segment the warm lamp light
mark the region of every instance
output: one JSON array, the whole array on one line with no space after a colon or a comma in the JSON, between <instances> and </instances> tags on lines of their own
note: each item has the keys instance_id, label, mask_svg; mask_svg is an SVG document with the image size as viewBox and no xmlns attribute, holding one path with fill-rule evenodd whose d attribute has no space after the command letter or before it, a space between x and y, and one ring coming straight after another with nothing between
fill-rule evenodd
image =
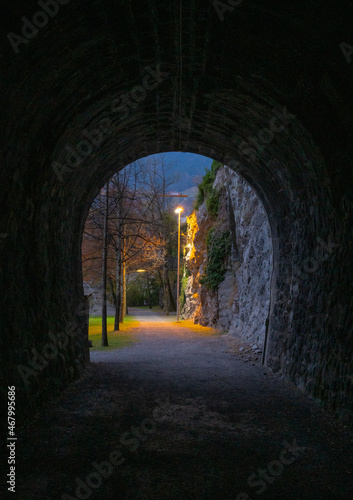
<instances>
[{"instance_id":1,"label":"warm lamp light","mask_svg":"<svg viewBox=\"0 0 353 500\"><path fill-rule=\"evenodd\" d=\"M175 213L180 214L183 210L183 208L182 207L178 207L175 211Z\"/></svg>"}]
</instances>

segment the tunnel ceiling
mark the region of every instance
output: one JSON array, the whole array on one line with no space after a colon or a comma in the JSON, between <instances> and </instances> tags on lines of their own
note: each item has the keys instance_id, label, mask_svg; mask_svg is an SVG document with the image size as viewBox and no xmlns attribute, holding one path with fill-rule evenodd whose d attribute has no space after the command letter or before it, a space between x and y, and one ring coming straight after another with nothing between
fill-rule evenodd
<instances>
[{"instance_id":1,"label":"tunnel ceiling","mask_svg":"<svg viewBox=\"0 0 353 500\"><path fill-rule=\"evenodd\" d=\"M92 129L103 119L110 119L116 125L87 161L96 164L95 154L102 149L99 177L112 171L112 164L120 164L151 152L174 150L186 150L219 156L220 152L210 146L211 141L229 150L260 128L265 112L270 113L276 104L287 107L311 135L329 164L333 157L338 163L351 147L352 107L352 71L340 47L341 42L351 40L352 4L347 2L309 2L271 2L265 6L260 2L245 0L231 10L217 11L213 2L96 1L85 3L72 0L58 6L58 13L30 39L18 44L16 55L7 36L4 40L2 54L3 91L1 95L5 132L2 137L4 153L11 160L20 153L18 146L35 162L27 170L29 178L39 173L48 179L54 177L48 161L61 160L66 144L75 148L82 138L82 130ZM21 35L24 15L29 21L41 21L34 16L41 9L37 2L15 1L3 8L3 34L13 33ZM169 76L133 107L125 119L125 109L111 113L111 106L125 94L129 97L133 89L142 85L146 76L158 68ZM126 144L130 150L128 155L120 155ZM232 138L232 144L225 144L224 135ZM10 148L16 136L16 151ZM153 87L153 75L148 84ZM205 130L212 140L207 141Z\"/></svg>"}]
</instances>

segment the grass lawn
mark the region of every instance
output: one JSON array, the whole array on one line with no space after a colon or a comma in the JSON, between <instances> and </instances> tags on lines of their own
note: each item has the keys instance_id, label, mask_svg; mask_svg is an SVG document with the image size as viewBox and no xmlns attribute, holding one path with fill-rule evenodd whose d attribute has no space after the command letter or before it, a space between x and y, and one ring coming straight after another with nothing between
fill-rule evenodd
<instances>
[{"instance_id":1,"label":"grass lawn","mask_svg":"<svg viewBox=\"0 0 353 500\"><path fill-rule=\"evenodd\" d=\"M124 319L124 323L119 325L121 330L114 332L114 316L108 316L107 320L108 332L108 347L101 346L102 322L102 317L100 316L90 317L89 322L89 340L92 340L93 347L92 350L107 351L126 347L137 340L133 334L132 329L138 326L139 322L134 319L134 317L128 315Z\"/></svg>"}]
</instances>

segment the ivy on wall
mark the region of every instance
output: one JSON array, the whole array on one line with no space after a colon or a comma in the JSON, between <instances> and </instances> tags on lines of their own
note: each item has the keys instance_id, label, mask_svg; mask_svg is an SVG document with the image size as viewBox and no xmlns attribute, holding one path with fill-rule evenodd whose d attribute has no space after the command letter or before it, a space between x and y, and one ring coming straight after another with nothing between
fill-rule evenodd
<instances>
[{"instance_id":1,"label":"ivy on wall","mask_svg":"<svg viewBox=\"0 0 353 500\"><path fill-rule=\"evenodd\" d=\"M231 237L229 229L219 234L213 227L208 232L206 241L207 245L207 261L204 273L199 282L204 285L210 290L215 291L223 280L226 270L226 258L231 249Z\"/></svg>"},{"instance_id":2,"label":"ivy on wall","mask_svg":"<svg viewBox=\"0 0 353 500\"><path fill-rule=\"evenodd\" d=\"M184 272L181 282L181 287L179 301L180 299L180 310L182 309L185 304L186 300L186 297L185 292L187 287L189 275L189 273L185 272L185 269Z\"/></svg>"},{"instance_id":3,"label":"ivy on wall","mask_svg":"<svg viewBox=\"0 0 353 500\"><path fill-rule=\"evenodd\" d=\"M202 203L206 200L206 204L210 199L209 203L212 213L210 211L208 205L207 208L211 216L212 215L217 216L218 212L219 200L219 195L213 187L213 184L215 180L218 169L224 165L216 161L212 161L211 169L206 171L206 173L203 177L202 181L198 187L198 192L195 205L195 209L198 210Z\"/></svg>"},{"instance_id":4,"label":"ivy on wall","mask_svg":"<svg viewBox=\"0 0 353 500\"><path fill-rule=\"evenodd\" d=\"M212 189L211 193L207 199L206 201L206 205L208 213L211 217L217 217L219 209L220 195L220 194L216 189Z\"/></svg>"}]
</instances>

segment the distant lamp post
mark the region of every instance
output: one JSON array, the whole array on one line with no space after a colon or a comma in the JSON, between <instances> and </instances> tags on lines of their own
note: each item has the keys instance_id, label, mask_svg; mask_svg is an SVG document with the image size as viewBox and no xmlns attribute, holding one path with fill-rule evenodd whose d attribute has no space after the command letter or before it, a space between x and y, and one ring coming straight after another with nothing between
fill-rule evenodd
<instances>
[{"instance_id":1,"label":"distant lamp post","mask_svg":"<svg viewBox=\"0 0 353 500\"><path fill-rule=\"evenodd\" d=\"M180 310L179 312L180 306L179 288L179 284L180 264L180 221L181 213L184 209L182 207L178 207L175 211L178 215L178 260L177 281L177 322L179 322L179 316Z\"/></svg>"}]
</instances>

